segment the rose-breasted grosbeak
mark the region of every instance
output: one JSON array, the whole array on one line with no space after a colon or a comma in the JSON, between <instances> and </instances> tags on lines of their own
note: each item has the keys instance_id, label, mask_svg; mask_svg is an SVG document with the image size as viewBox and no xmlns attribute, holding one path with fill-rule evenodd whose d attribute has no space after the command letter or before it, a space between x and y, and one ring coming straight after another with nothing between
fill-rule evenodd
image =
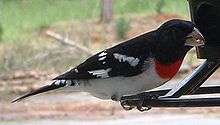
<instances>
[{"instance_id":1,"label":"rose-breasted grosbeak","mask_svg":"<svg viewBox=\"0 0 220 125\"><path fill-rule=\"evenodd\" d=\"M78 90L88 92L97 97L103 99L111 99L116 101L120 101L120 99L123 95L127 95L140 93L144 91L152 89L161 85L165 83L173 77L178 71L187 52L194 46L199 46L204 44L204 39L202 35L195 26L192 22L181 20L175 19L164 23L157 29L153 31L139 35L115 46L107 49L96 54L89 58L81 64L59 76L53 79L54 80L51 84L30 92L25 95L14 100L13 102L15 102L25 98L36 94L63 87L71 87Z\"/></svg>"}]
</instances>

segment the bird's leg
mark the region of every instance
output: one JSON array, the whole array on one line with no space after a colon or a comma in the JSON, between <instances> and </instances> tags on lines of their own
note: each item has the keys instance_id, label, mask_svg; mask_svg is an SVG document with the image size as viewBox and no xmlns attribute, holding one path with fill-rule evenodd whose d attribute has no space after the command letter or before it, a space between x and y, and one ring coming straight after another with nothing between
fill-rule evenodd
<instances>
[{"instance_id":1,"label":"bird's leg","mask_svg":"<svg viewBox=\"0 0 220 125\"><path fill-rule=\"evenodd\" d=\"M116 94L115 94L111 96L111 99L114 101L119 101L118 98L119 96Z\"/></svg>"},{"instance_id":2,"label":"bird's leg","mask_svg":"<svg viewBox=\"0 0 220 125\"><path fill-rule=\"evenodd\" d=\"M128 104L126 101L122 101L117 97L120 97L116 94L113 94L111 97L112 100L114 101L120 101L120 103L122 104L121 105L125 111L126 109L127 111L132 109L136 107L135 106L129 105Z\"/></svg>"},{"instance_id":3,"label":"bird's leg","mask_svg":"<svg viewBox=\"0 0 220 125\"><path fill-rule=\"evenodd\" d=\"M150 100L155 99L159 96L153 95L145 95L144 98L142 94L140 97L140 93L139 95L128 96L122 97L124 98L120 101L121 103L121 107L122 105L123 109L128 110L132 110L130 109L136 108L140 111L142 112L145 111L149 110L152 108L149 106L143 106L144 101L152 101ZM133 98L134 97L136 98Z\"/></svg>"},{"instance_id":4,"label":"bird's leg","mask_svg":"<svg viewBox=\"0 0 220 125\"><path fill-rule=\"evenodd\" d=\"M123 107L124 110L128 111L129 110L133 110L131 109L135 108L135 106L130 104L128 101L129 100L121 100L120 102L122 107Z\"/></svg>"},{"instance_id":5,"label":"bird's leg","mask_svg":"<svg viewBox=\"0 0 220 125\"><path fill-rule=\"evenodd\" d=\"M135 108L136 108L140 111L142 111L140 112L146 111L151 109L151 107L143 107L143 101L145 100L123 100L119 101L121 102L121 107L122 105L123 109L127 110L131 110Z\"/></svg>"},{"instance_id":6,"label":"bird's leg","mask_svg":"<svg viewBox=\"0 0 220 125\"><path fill-rule=\"evenodd\" d=\"M144 107L143 105L143 101L145 100L140 100L138 104L137 102L137 109L142 112L145 111L147 111L151 109L151 107L150 106Z\"/></svg>"}]
</instances>

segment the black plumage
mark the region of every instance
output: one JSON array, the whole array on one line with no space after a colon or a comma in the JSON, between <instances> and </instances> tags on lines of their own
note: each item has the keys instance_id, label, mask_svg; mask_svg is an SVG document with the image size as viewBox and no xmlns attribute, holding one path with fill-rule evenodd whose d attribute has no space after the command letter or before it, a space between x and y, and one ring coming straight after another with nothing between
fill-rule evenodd
<instances>
[{"instance_id":1,"label":"black plumage","mask_svg":"<svg viewBox=\"0 0 220 125\"><path fill-rule=\"evenodd\" d=\"M143 72L142 67L143 66L145 61L150 57L151 53L151 45L154 40L152 40L152 39L155 34L155 32L149 32L151 33L146 33L134 38L110 48L98 53L93 56L89 58L78 66L67 72L53 79L55 80L70 79L85 79L100 78L88 73L88 71L98 70L111 68L111 71L107 74L109 74L109 77L120 76L133 76L139 74ZM136 58L140 60L138 64L136 66L132 66L127 62L119 62L119 60L115 58L113 54L115 54L116 53L128 56L128 57L132 57ZM103 60L98 60L102 57L98 56L102 53L106 53L106 58ZM104 64L102 63L105 62Z\"/></svg>"},{"instance_id":2,"label":"black plumage","mask_svg":"<svg viewBox=\"0 0 220 125\"><path fill-rule=\"evenodd\" d=\"M165 64L168 64L173 62L180 58L184 58L185 55L191 47L184 47L185 39L186 35L193 31L194 25L188 21L172 20L163 24L161 27L154 31L142 34L126 41L115 46L98 53L93 56L89 58L81 64L73 69L53 79L55 80L59 80L82 79L88 79L101 78L91 74L88 71L98 70L103 69L105 70L111 67L111 71L108 72L109 77L124 76L124 77L138 75L144 71L143 66L146 62L148 58L154 57L161 62ZM113 56L114 53L118 53L122 55L126 55L127 56L136 58L140 60L137 66L132 66L127 62L121 62ZM106 57L104 60L100 61L99 60L101 57L98 55L104 52ZM105 61L105 64L102 62Z\"/></svg>"}]
</instances>

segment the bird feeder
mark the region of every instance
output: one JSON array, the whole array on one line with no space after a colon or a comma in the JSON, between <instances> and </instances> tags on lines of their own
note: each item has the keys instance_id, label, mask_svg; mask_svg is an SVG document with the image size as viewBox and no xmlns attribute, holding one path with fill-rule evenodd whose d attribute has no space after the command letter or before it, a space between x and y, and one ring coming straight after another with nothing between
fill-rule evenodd
<instances>
[{"instance_id":1,"label":"bird feeder","mask_svg":"<svg viewBox=\"0 0 220 125\"><path fill-rule=\"evenodd\" d=\"M204 87L199 87L220 67L220 0L188 0L190 9L191 17L192 20L203 35L206 40L205 46L196 47L197 57L201 59L206 59L206 61L197 68L194 72L184 79L173 88L171 89L166 89L141 93L136 95L126 96L122 97L122 102L121 100L122 106L126 109L131 109L136 106L139 110L144 111L138 108L136 104L142 102L142 107L146 107L146 111L152 107L203 107L216 106L220 106L220 97L210 98L211 97L199 98L189 98L185 99L179 98L183 95L207 94L213 94L220 93L220 86ZM126 103L127 107L124 105Z\"/></svg>"},{"instance_id":2,"label":"bird feeder","mask_svg":"<svg viewBox=\"0 0 220 125\"><path fill-rule=\"evenodd\" d=\"M189 0L190 9L192 21L194 22L203 35L206 40L206 45L203 47L198 47L197 50L197 54L199 58L206 59L220 59L220 16L220 1L218 0Z\"/></svg>"}]
</instances>

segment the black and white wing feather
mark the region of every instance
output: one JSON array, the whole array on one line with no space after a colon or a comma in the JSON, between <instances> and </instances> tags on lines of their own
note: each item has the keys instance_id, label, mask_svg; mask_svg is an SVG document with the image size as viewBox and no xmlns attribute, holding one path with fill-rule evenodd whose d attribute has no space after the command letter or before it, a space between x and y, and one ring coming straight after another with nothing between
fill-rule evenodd
<instances>
[{"instance_id":1,"label":"black and white wing feather","mask_svg":"<svg viewBox=\"0 0 220 125\"><path fill-rule=\"evenodd\" d=\"M150 47L152 43L152 38L153 32L150 33L144 34L143 34L139 36L122 43L98 53L93 56L89 58L81 64L74 68L55 78L53 79L56 80L85 79L110 78L109 77L123 76L125 77L137 75L143 72L143 66L146 62L146 61L151 55L150 51L151 49ZM150 37L145 37L148 36Z\"/></svg>"}]
</instances>

